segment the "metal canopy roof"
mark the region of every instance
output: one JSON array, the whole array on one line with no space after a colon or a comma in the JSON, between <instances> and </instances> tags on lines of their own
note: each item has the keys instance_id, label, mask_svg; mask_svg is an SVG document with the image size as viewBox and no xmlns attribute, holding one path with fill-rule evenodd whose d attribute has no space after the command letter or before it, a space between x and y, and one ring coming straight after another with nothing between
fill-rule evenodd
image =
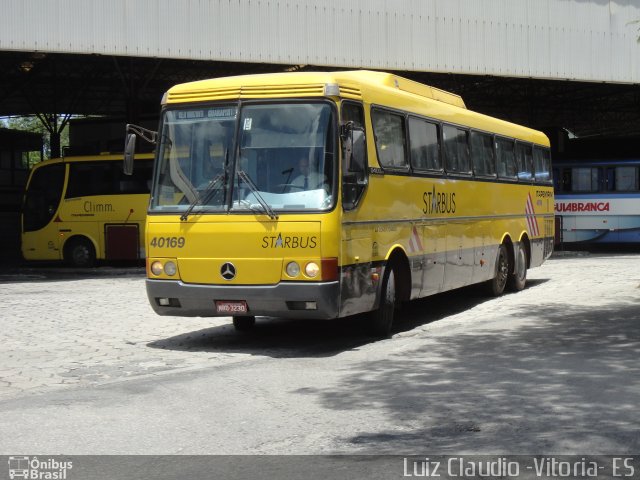
<instances>
[{"instance_id":1,"label":"metal canopy roof","mask_svg":"<svg viewBox=\"0 0 640 480\"><path fill-rule=\"evenodd\" d=\"M531 78L621 83L640 83L640 46L637 42L640 3L636 0L392 0L183 0L3 0L0 21L0 50L36 51L208 61L334 66L343 69L358 68Z\"/></svg>"},{"instance_id":2,"label":"metal canopy roof","mask_svg":"<svg viewBox=\"0 0 640 480\"><path fill-rule=\"evenodd\" d=\"M0 116L23 115L35 113L64 113L113 116L125 122L157 116L163 94L174 84L203 79L238 74L276 72L298 67L287 65L195 61L87 55L51 54L24 52L0 52ZM400 75L460 95L470 109L535 128L563 127L580 136L603 134L612 135L640 133L640 86L634 85L560 81L396 71ZM328 67L305 66L302 70L336 70Z\"/></svg>"},{"instance_id":3,"label":"metal canopy roof","mask_svg":"<svg viewBox=\"0 0 640 480\"><path fill-rule=\"evenodd\" d=\"M363 68L388 71L460 95L470 109L536 128L563 127L579 135L640 133L640 45L637 41L640 4L637 0L357 0L262 0L242 1L216 0L110 0L2 0L3 14L0 18L0 116L40 113L64 113L113 116L128 121L156 116L163 93L176 83L235 74L280 71L291 69L346 69Z\"/></svg>"}]
</instances>

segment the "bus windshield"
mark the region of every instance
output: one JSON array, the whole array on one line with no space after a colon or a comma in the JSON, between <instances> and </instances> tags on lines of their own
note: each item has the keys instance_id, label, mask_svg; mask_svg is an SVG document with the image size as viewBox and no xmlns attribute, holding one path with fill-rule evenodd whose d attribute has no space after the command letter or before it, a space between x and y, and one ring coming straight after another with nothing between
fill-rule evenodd
<instances>
[{"instance_id":1,"label":"bus windshield","mask_svg":"<svg viewBox=\"0 0 640 480\"><path fill-rule=\"evenodd\" d=\"M257 212L275 216L274 211L295 211L324 210L333 206L336 148L332 105L326 102L298 103L250 103L169 110L164 112L159 145L159 162L152 192L151 212L181 213L184 220L191 213Z\"/></svg>"},{"instance_id":2,"label":"bus windshield","mask_svg":"<svg viewBox=\"0 0 640 480\"><path fill-rule=\"evenodd\" d=\"M26 192L23 208L23 231L26 232L36 231L45 227L52 220L60 202L63 188L65 173L65 165L61 164L55 164L41 167L34 170Z\"/></svg>"}]
</instances>

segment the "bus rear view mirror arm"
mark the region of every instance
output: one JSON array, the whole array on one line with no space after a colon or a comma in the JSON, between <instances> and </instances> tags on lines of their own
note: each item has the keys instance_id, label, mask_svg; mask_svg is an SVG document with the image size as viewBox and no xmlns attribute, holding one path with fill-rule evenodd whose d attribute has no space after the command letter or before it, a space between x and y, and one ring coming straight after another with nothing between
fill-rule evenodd
<instances>
[{"instance_id":1,"label":"bus rear view mirror arm","mask_svg":"<svg viewBox=\"0 0 640 480\"><path fill-rule=\"evenodd\" d=\"M126 136L124 152L124 157L123 172L127 175L132 175L133 171L133 162L136 146L136 140L138 135L143 139L155 145L157 141L157 131L152 131L134 124L126 124Z\"/></svg>"},{"instance_id":2,"label":"bus rear view mirror arm","mask_svg":"<svg viewBox=\"0 0 640 480\"><path fill-rule=\"evenodd\" d=\"M126 124L126 134L135 134L139 136L143 139L152 144L156 144L157 140L158 132L150 130L140 126L132 124Z\"/></svg>"}]
</instances>

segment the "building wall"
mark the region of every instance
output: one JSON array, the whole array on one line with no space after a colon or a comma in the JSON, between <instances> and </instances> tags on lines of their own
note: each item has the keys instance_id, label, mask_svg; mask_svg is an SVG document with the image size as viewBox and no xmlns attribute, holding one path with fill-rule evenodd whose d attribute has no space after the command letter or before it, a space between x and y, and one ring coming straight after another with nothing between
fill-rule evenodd
<instances>
[{"instance_id":1,"label":"building wall","mask_svg":"<svg viewBox=\"0 0 640 480\"><path fill-rule=\"evenodd\" d=\"M640 0L251 0L0 0L0 50L20 50L245 62L322 65L349 68L366 68L632 83L640 83L640 45L637 41L640 16Z\"/></svg>"}]
</instances>

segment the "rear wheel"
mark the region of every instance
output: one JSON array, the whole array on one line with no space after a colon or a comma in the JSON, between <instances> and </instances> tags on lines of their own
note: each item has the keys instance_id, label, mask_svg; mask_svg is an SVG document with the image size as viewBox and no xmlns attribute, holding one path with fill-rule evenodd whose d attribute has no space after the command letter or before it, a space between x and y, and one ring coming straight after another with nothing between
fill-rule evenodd
<instances>
[{"instance_id":1,"label":"rear wheel","mask_svg":"<svg viewBox=\"0 0 640 480\"><path fill-rule=\"evenodd\" d=\"M396 307L396 276L394 266L388 265L384 275L379 306L377 310L372 313L371 330L374 335L386 338L390 336L392 326Z\"/></svg>"},{"instance_id":2,"label":"rear wheel","mask_svg":"<svg viewBox=\"0 0 640 480\"><path fill-rule=\"evenodd\" d=\"M513 268L513 273L509 274L507 285L510 291L519 291L523 290L526 284L527 270L527 255L524 246L519 246L515 255L515 260Z\"/></svg>"},{"instance_id":3,"label":"rear wheel","mask_svg":"<svg viewBox=\"0 0 640 480\"><path fill-rule=\"evenodd\" d=\"M509 273L509 259L507 250L504 244L501 244L498 251L496 262L496 268L493 280L489 280L487 285L490 294L494 296L500 296L504 291L507 281Z\"/></svg>"},{"instance_id":4,"label":"rear wheel","mask_svg":"<svg viewBox=\"0 0 640 480\"><path fill-rule=\"evenodd\" d=\"M233 324L236 331L248 331L252 329L255 325L255 316L233 316Z\"/></svg>"},{"instance_id":5,"label":"rear wheel","mask_svg":"<svg viewBox=\"0 0 640 480\"><path fill-rule=\"evenodd\" d=\"M64 251L64 258L67 263L74 267L83 268L94 267L96 260L96 254L95 249L91 241L83 237L78 238L73 238L66 243Z\"/></svg>"}]
</instances>

